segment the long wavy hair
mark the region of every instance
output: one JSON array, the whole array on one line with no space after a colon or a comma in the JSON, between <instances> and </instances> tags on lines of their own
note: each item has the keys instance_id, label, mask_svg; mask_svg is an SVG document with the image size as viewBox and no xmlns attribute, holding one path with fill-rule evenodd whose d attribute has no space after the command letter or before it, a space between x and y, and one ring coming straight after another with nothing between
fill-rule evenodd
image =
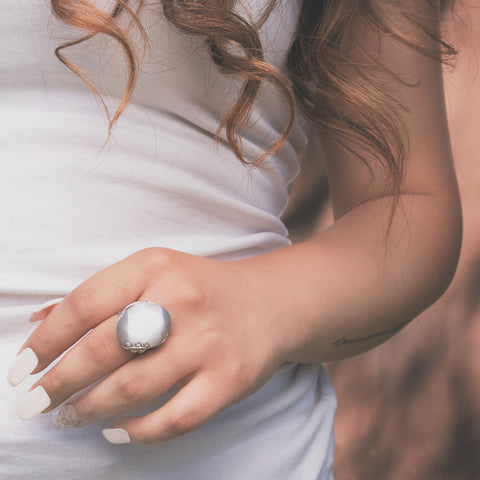
<instances>
[{"instance_id":1,"label":"long wavy hair","mask_svg":"<svg viewBox=\"0 0 480 480\"><path fill-rule=\"evenodd\" d=\"M237 0L158 0L157 4L168 21L185 34L199 36L203 39L213 61L221 72L243 80L243 86L233 106L219 124L217 138L223 131L233 151L242 162L258 164L281 149L292 129L296 106L309 121L371 167L366 158L372 156L385 168L397 198L400 192L409 145L403 114L406 108L393 93L392 81L414 86L381 63L374 53L356 41L355 26L360 22L380 37L388 37L431 58L451 65L457 51L443 39L442 20L446 9L453 9L453 0L423 0L421 15L413 0L304 0L294 42L288 56L288 70L284 74L266 61L258 31L279 0L265 0L265 9L254 25L234 11ZM117 0L112 11L107 11L87 0L51 0L52 13L64 23L82 30L84 34L76 40L57 47L55 53L61 62L82 78L92 91L103 103L109 119L108 138L113 126L127 106L134 92L139 63L136 47L125 30L120 27L117 17L121 14L130 16L130 25L138 28L148 47L148 37L139 18L139 12L147 0ZM63 50L98 34L106 34L119 42L126 56L128 75L124 93L115 112L111 114L87 75L64 55ZM288 110L288 117L282 133L273 145L266 146L264 154L259 158L246 160L242 154L241 137L262 81L272 85L283 98Z\"/></svg>"}]
</instances>

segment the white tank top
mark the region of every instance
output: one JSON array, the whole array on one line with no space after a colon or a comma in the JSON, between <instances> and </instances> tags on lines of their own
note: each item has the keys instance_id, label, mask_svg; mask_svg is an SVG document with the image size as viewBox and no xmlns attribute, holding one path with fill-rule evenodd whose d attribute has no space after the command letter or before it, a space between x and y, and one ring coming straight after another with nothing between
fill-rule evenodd
<instances>
[{"instance_id":1,"label":"white tank top","mask_svg":"<svg viewBox=\"0 0 480 480\"><path fill-rule=\"evenodd\" d=\"M298 116L292 135L280 153L257 169L244 168L225 142L213 141L220 121L236 97L242 83L217 72L201 39L182 34L164 20L160 5L148 1L140 16L152 43L151 55L143 57L134 98L116 125L111 143L101 154L97 153L107 135L106 118L99 104L83 82L58 61L54 54L55 47L79 36L79 32L62 24L51 14L49 0L1 0L0 5L0 294L0 363L5 373L22 343L35 327L27 319L38 303L64 295L92 274L144 247L159 246L226 260L250 256L288 245L288 232L279 218L287 205L289 188L298 171L298 154L307 142L302 119ZM118 416L81 429L55 430L47 413L26 422L16 418L15 407L39 376L34 376L13 389L3 380L0 386L0 478L199 479L330 479L333 450L332 422L337 401L323 367L287 364L255 395L226 411L196 432L173 441L151 446L107 444L100 430L113 425ZM112 113L123 91L126 71L121 48L110 38L99 36L62 52L105 89L104 97ZM286 118L286 108L275 90L263 86L242 141L246 159L256 159L280 134ZM268 61L282 69L293 38L301 0L281 0L260 32ZM258 15L265 0L249 0L242 15ZM154 410L166 399L162 397L134 411L138 415ZM110 9L116 2L104 0L97 3Z\"/></svg>"}]
</instances>

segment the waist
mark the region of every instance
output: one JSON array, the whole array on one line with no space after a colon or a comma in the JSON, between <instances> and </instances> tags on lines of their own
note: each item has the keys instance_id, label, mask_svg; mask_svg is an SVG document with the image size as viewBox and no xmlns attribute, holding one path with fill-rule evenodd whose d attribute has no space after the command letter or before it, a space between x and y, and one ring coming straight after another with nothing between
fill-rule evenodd
<instances>
[{"instance_id":1,"label":"waist","mask_svg":"<svg viewBox=\"0 0 480 480\"><path fill-rule=\"evenodd\" d=\"M97 271L143 248L158 246L226 260L251 256L289 244L285 227L279 218L288 201L287 178L276 160L256 169L246 169L226 146L216 144L213 135L186 121L163 112L132 107L124 114L111 143L101 154L97 152L105 137L105 125L99 109L92 99L52 92L48 99L26 94L10 103L3 100L5 124L0 135L0 218L2 229L0 240L0 296L62 296ZM53 115L46 122L45 111Z\"/></svg>"}]
</instances>

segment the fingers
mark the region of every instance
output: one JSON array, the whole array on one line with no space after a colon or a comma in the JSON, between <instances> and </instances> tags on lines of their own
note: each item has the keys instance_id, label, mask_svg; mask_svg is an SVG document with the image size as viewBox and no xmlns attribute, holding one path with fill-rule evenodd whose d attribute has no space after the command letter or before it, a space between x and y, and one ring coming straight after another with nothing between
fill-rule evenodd
<instances>
[{"instance_id":1,"label":"fingers","mask_svg":"<svg viewBox=\"0 0 480 480\"><path fill-rule=\"evenodd\" d=\"M84 393L69 403L73 406L80 420L82 426L126 411L134 407L147 402L159 396L192 372L192 358L184 358L180 359L173 349L169 349L162 345L159 349L155 349L135 357L101 381L90 390Z\"/></svg>"},{"instance_id":2,"label":"fingers","mask_svg":"<svg viewBox=\"0 0 480 480\"><path fill-rule=\"evenodd\" d=\"M116 317L111 317L90 332L67 353L59 362L31 387L27 395L21 401L16 411L21 419L30 419L42 412L46 412L54 408L75 393L100 379L109 372L118 367L132 358L132 354L124 350L116 339L115 333L116 325Z\"/></svg>"},{"instance_id":3,"label":"fingers","mask_svg":"<svg viewBox=\"0 0 480 480\"><path fill-rule=\"evenodd\" d=\"M215 289L189 277L202 273L207 260L164 253L166 249L149 249L136 253L98 273L83 283L60 302L46 305L32 320L44 319L22 347L9 376L12 384L17 384L30 373L40 372L69 348L65 354L33 387L19 407L19 416L30 419L38 413L53 409L63 403L56 418L59 426L83 426L124 412L158 397L176 385L183 387L165 406L142 418L121 420L118 427L105 432L106 438L118 442L154 443L184 434L196 428L241 397L249 387L248 381L236 382L234 369L227 365L246 364L244 344L232 330L233 321L225 323L224 309L212 310ZM149 299L164 305L172 315L173 324L167 343L136 356L121 347L116 334L117 315L120 309L140 299ZM82 389L81 394L71 397Z\"/></svg>"},{"instance_id":4,"label":"fingers","mask_svg":"<svg viewBox=\"0 0 480 480\"><path fill-rule=\"evenodd\" d=\"M133 354L122 348L116 336L116 329L117 315L103 322L91 331L79 342L51 369L37 382L31 387L31 391L41 385L50 399L49 408L45 412L53 409L77 392L94 383L110 372L133 358Z\"/></svg>"},{"instance_id":5,"label":"fingers","mask_svg":"<svg viewBox=\"0 0 480 480\"><path fill-rule=\"evenodd\" d=\"M206 423L221 411L226 408L231 401L231 397L217 381L206 373L202 373L195 377L161 408L143 417L127 418L120 421L111 429L107 429L102 432L105 438L112 443L129 443L152 444L171 439L191 432Z\"/></svg>"},{"instance_id":6,"label":"fingers","mask_svg":"<svg viewBox=\"0 0 480 480\"><path fill-rule=\"evenodd\" d=\"M35 330L20 349L20 353L29 348L37 358L37 362L30 361L27 366L34 370L18 372L14 379L24 378L31 373L36 373L41 371L68 348L81 338L86 332L104 320L118 313L119 309L136 300L140 297L147 283L149 256L143 250L103 270L90 278L75 289L51 311L45 319Z\"/></svg>"}]
</instances>

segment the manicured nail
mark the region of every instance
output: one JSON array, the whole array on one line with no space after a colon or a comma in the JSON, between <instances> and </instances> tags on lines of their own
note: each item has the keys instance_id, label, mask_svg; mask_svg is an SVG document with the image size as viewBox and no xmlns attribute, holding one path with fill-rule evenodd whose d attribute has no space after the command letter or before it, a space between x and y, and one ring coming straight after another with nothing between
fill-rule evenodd
<instances>
[{"instance_id":1,"label":"manicured nail","mask_svg":"<svg viewBox=\"0 0 480 480\"><path fill-rule=\"evenodd\" d=\"M16 357L8 372L7 377L8 382L13 386L17 385L25 379L36 367L38 363L38 358L34 352L31 348L27 347Z\"/></svg>"},{"instance_id":2,"label":"manicured nail","mask_svg":"<svg viewBox=\"0 0 480 480\"><path fill-rule=\"evenodd\" d=\"M63 404L59 410L55 412L52 416L52 421L56 428L62 429L76 426L82 421L78 415L78 414L73 405L69 404Z\"/></svg>"},{"instance_id":3,"label":"manicured nail","mask_svg":"<svg viewBox=\"0 0 480 480\"><path fill-rule=\"evenodd\" d=\"M40 315L39 317L39 315L41 312L49 307L54 306L61 302L64 298L58 298L56 299L50 300L44 303L37 307L37 308L32 314L30 318L30 322L35 322L43 319L44 317Z\"/></svg>"},{"instance_id":4,"label":"manicured nail","mask_svg":"<svg viewBox=\"0 0 480 480\"><path fill-rule=\"evenodd\" d=\"M131 443L130 437L127 431L121 428L115 428L113 429L106 429L102 430L102 433L106 440L107 440L111 443L116 444L124 444Z\"/></svg>"},{"instance_id":5,"label":"manicured nail","mask_svg":"<svg viewBox=\"0 0 480 480\"><path fill-rule=\"evenodd\" d=\"M51 402L50 398L42 386L38 386L28 393L21 401L17 409L18 416L23 420L27 420L33 418L44 410L49 406Z\"/></svg>"}]
</instances>

